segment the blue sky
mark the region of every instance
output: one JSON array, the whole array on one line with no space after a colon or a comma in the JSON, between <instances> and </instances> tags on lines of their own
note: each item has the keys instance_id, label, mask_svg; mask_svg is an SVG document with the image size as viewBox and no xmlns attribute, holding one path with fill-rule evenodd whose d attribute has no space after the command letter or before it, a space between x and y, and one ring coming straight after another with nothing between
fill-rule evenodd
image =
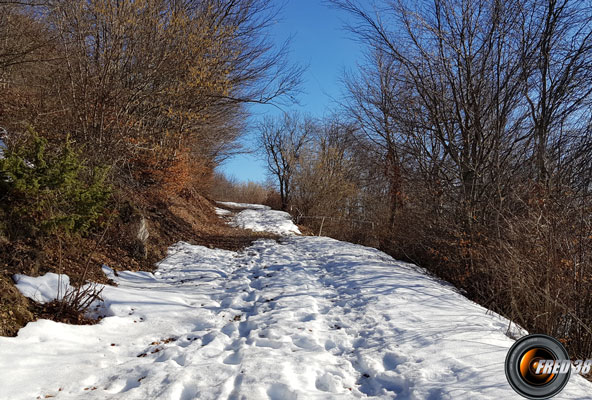
<instances>
[{"instance_id":1,"label":"blue sky","mask_svg":"<svg viewBox=\"0 0 592 400\"><path fill-rule=\"evenodd\" d=\"M348 15L339 10L329 7L321 0L278 0L278 4L284 4L278 23L272 29L273 40L279 45L292 36L290 51L290 61L299 64L309 66L304 75L303 92L299 97L300 106L290 107L320 118L336 105L334 100L339 98L342 92L340 81L345 69L354 69L363 56L360 44L347 38L348 33L344 28ZM264 182L266 175L264 163L256 155L245 154L236 156L224 163L218 170L241 181L253 181ZM255 121L265 115L273 115L280 112L275 108L270 106L252 106ZM251 144L255 132L247 132L245 139L246 147Z\"/></svg>"}]
</instances>

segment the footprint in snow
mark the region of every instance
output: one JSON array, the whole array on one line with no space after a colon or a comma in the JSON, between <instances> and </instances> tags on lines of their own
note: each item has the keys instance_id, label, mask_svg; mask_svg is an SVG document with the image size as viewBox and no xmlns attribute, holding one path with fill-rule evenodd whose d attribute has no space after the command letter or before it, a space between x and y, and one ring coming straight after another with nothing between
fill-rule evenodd
<instances>
[{"instance_id":1,"label":"footprint in snow","mask_svg":"<svg viewBox=\"0 0 592 400\"><path fill-rule=\"evenodd\" d=\"M398 365L402 364L408 361L407 357L403 355L399 355L391 352L392 353L387 353L383 358L383 365L385 369L387 371L396 369Z\"/></svg>"},{"instance_id":2,"label":"footprint in snow","mask_svg":"<svg viewBox=\"0 0 592 400\"><path fill-rule=\"evenodd\" d=\"M286 384L276 383L271 385L271 386L267 391L267 395L269 396L269 400L296 400L297 396L295 392L291 390Z\"/></svg>"}]
</instances>

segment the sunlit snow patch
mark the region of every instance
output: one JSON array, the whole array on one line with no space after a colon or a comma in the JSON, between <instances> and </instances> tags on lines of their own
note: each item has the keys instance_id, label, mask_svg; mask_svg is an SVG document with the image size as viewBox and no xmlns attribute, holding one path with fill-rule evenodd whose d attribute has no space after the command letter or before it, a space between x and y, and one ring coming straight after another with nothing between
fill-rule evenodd
<instances>
[{"instance_id":1,"label":"sunlit snow patch","mask_svg":"<svg viewBox=\"0 0 592 400\"><path fill-rule=\"evenodd\" d=\"M240 228L261 232L268 232L283 235L301 234L297 226L292 222L290 214L286 212L270 210L261 210L247 209L237 214L233 219L230 224Z\"/></svg>"},{"instance_id":2,"label":"sunlit snow patch","mask_svg":"<svg viewBox=\"0 0 592 400\"><path fill-rule=\"evenodd\" d=\"M50 302L64 295L71 287L69 284L70 281L68 275L60 275L53 273L47 273L43 276L35 277L31 277L15 273L14 278L16 282L16 286L23 295L35 301L42 303Z\"/></svg>"},{"instance_id":3,"label":"sunlit snow patch","mask_svg":"<svg viewBox=\"0 0 592 400\"><path fill-rule=\"evenodd\" d=\"M228 210L216 207L215 208L215 213L220 216L228 216L232 214L232 212Z\"/></svg>"},{"instance_id":4,"label":"sunlit snow patch","mask_svg":"<svg viewBox=\"0 0 592 400\"><path fill-rule=\"evenodd\" d=\"M263 205L259 204L241 203L231 202L216 202L219 204L223 206L228 208L239 209L246 209L265 210L269 210L272 209L268 206Z\"/></svg>"},{"instance_id":5,"label":"sunlit snow patch","mask_svg":"<svg viewBox=\"0 0 592 400\"><path fill-rule=\"evenodd\" d=\"M320 399L324 400L371 399L493 400L518 398L504 377L504 360L513 341L506 334L510 321L464 298L451 286L430 277L421 268L395 260L378 250L322 237L292 235L281 240L258 240L243 251L236 252L177 242L154 272L115 271L103 265L103 272L118 285L104 287L101 312L104 317L97 325L73 326L46 320L33 321L19 331L17 338L0 338L0 377L7 377L0 388L0 400L45 398L98 400L107 399L141 400L146 399ZM233 221L237 226L285 234L297 231L288 214L263 208L240 211ZM50 300L56 293L57 274L36 278L18 277L21 290ZM574 373L560 398L574 400L591 397L592 385Z\"/></svg>"}]
</instances>

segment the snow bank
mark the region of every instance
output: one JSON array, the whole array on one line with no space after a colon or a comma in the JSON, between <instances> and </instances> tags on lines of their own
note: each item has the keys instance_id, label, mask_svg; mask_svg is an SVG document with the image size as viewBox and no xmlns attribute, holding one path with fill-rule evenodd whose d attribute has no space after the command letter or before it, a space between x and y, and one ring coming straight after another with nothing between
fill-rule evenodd
<instances>
[{"instance_id":1,"label":"snow bank","mask_svg":"<svg viewBox=\"0 0 592 400\"><path fill-rule=\"evenodd\" d=\"M261 232L269 232L281 235L288 235L301 234L301 233L297 226L292 222L290 214L286 212L270 210L265 210L250 209L239 212L233 219L230 224L240 228Z\"/></svg>"},{"instance_id":2,"label":"snow bank","mask_svg":"<svg viewBox=\"0 0 592 400\"><path fill-rule=\"evenodd\" d=\"M68 275L60 275L53 273L47 273L43 276L37 277L30 277L25 275L17 274L14 275L16 286L23 295L39 303L47 303L52 301L59 297L62 297L68 290L72 288L69 284L70 281Z\"/></svg>"}]
</instances>

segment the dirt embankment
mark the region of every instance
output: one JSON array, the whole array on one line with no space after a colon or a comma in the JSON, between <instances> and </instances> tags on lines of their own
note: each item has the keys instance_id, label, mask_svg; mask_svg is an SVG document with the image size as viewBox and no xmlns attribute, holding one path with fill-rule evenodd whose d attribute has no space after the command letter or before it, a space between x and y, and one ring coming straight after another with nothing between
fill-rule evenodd
<instances>
[{"instance_id":1,"label":"dirt embankment","mask_svg":"<svg viewBox=\"0 0 592 400\"><path fill-rule=\"evenodd\" d=\"M96 231L84 238L52 238L42 242L26 239L11 242L0 237L0 336L15 336L21 327L39 318L52 318L52 312L46 307L41 307L20 294L14 285L12 277L16 273L37 276L50 272L68 274L74 287L86 282L110 283L100 268L104 263L115 270L154 270L157 262L165 257L168 246L182 240L194 244L237 251L249 245L258 238L275 236L231 227L215 214L213 202L200 195L167 198L167 204L152 201L130 192L125 200L120 200L107 226ZM78 318L79 322L90 322L83 318ZM76 322L77 318L70 318L69 322Z\"/></svg>"}]
</instances>

